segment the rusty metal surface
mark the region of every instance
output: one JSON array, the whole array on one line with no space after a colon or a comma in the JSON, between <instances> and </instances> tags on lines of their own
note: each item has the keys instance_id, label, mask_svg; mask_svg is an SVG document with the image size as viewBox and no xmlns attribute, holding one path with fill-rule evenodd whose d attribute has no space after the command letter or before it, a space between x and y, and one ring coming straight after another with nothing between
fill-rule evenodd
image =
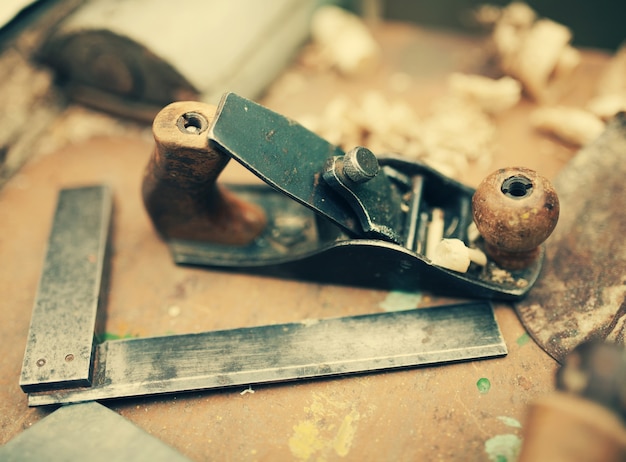
<instances>
[{"instance_id":1,"label":"rusty metal surface","mask_svg":"<svg viewBox=\"0 0 626 462\"><path fill-rule=\"evenodd\" d=\"M626 247L624 243L626 232L626 216L623 205L626 194L626 115L622 113L611 122L601 137L580 151L558 175L554 183L560 199L562 214L553 236L549 239L542 277L526 299L516 304L516 309L524 325L536 341L555 359L562 361L565 355L584 340L605 339L624 344L626 329Z\"/></svg>"}]
</instances>

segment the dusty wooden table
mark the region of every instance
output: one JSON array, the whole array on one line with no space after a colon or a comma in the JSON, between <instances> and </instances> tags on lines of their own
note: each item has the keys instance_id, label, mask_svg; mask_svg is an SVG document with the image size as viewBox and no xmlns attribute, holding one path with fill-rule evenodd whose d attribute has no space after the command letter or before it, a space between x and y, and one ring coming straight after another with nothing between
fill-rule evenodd
<instances>
[{"instance_id":1,"label":"dusty wooden table","mask_svg":"<svg viewBox=\"0 0 626 462\"><path fill-rule=\"evenodd\" d=\"M510 352L506 358L315 381L254 387L254 394L236 389L110 402L106 405L194 460L490 460L512 453L520 442L527 402L552 390L556 363L529 339L510 305L496 303L496 315ZM107 136L68 146L50 154L37 156L0 190L0 288L2 307L0 370L0 443L4 443L54 410L49 408L30 408L18 382L33 300L38 282L57 192L61 187L104 182L112 186L115 194L114 247L106 332L115 336L146 336L195 332L382 311L394 294L386 291L298 282L174 266L164 243L155 235L140 200L140 180L153 144L137 129L128 136ZM367 88L380 88L391 73L399 70L411 74L413 81L404 98L417 107L424 107L444 92L443 76L453 70L479 72L483 62L479 42L402 25L382 27L380 37L385 53L385 65L374 74L354 83L330 73L316 73L296 66L290 70L306 78L306 88L298 92L282 92L278 83L262 102L285 115L320 111L329 99L340 92L355 95ZM491 166L470 170L462 180L473 186L494 168L521 163L552 177L573 154L575 149L535 133L527 122L532 103L525 101L497 119L498 153ZM608 58L601 52L588 52L566 102L579 105L590 96L597 76ZM415 295L415 303L425 307L443 301L424 293ZM229 176L238 177L242 172L229 166Z\"/></svg>"}]
</instances>

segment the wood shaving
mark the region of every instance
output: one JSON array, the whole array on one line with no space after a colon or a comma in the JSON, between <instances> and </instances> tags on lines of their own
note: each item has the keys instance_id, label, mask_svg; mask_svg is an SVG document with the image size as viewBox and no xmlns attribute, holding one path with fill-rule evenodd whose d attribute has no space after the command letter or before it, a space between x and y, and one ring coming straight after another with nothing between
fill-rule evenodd
<instances>
[{"instance_id":1,"label":"wood shaving","mask_svg":"<svg viewBox=\"0 0 626 462\"><path fill-rule=\"evenodd\" d=\"M248 388L240 392L240 395L250 394L254 394L255 393L255 389L254 391L250 385Z\"/></svg>"},{"instance_id":2,"label":"wood shaving","mask_svg":"<svg viewBox=\"0 0 626 462\"><path fill-rule=\"evenodd\" d=\"M341 73L348 76L355 76L372 71L379 64L381 51L378 44L361 18L337 6L326 5L317 9L313 16L311 23L311 36L314 42L318 45L323 58L327 59L329 63Z\"/></svg>"},{"instance_id":3,"label":"wood shaving","mask_svg":"<svg viewBox=\"0 0 626 462\"><path fill-rule=\"evenodd\" d=\"M469 243L473 243L477 241L481 236L481 235L475 223L472 220L472 223L468 226L467 231L468 241Z\"/></svg>"},{"instance_id":4,"label":"wood shaving","mask_svg":"<svg viewBox=\"0 0 626 462\"><path fill-rule=\"evenodd\" d=\"M467 247L467 251L469 259L474 263L480 266L486 266L488 262L487 255L481 250L477 248Z\"/></svg>"},{"instance_id":5,"label":"wood shaving","mask_svg":"<svg viewBox=\"0 0 626 462\"><path fill-rule=\"evenodd\" d=\"M396 153L409 159L418 160L453 178L460 178L470 164L490 165L494 156L493 149L495 142L495 126L490 116L475 102L459 94L470 94L458 90L459 96L451 94L440 99L433 106L429 115L421 119L406 101L399 99L390 99L381 92L372 90L364 93L357 102L344 95L340 95L331 100L319 116L305 115L296 118L301 124L344 150L348 150L356 146L366 146L375 153Z\"/></svg>"},{"instance_id":6,"label":"wood shaving","mask_svg":"<svg viewBox=\"0 0 626 462\"><path fill-rule=\"evenodd\" d=\"M604 121L607 121L613 117L618 113L622 111L626 111L626 91L621 93L607 94L595 97L588 102L587 106L587 110Z\"/></svg>"},{"instance_id":7,"label":"wood shaving","mask_svg":"<svg viewBox=\"0 0 626 462\"><path fill-rule=\"evenodd\" d=\"M495 114L511 108L517 104L521 97L522 86L517 80L507 76L497 79L493 79L478 75L471 75L458 73L454 73L449 76L448 83L452 94L465 100L476 104L484 111L490 114Z\"/></svg>"},{"instance_id":8,"label":"wood shaving","mask_svg":"<svg viewBox=\"0 0 626 462\"><path fill-rule=\"evenodd\" d=\"M470 166L486 169L493 163L496 131L493 116L518 104L522 93L522 82L508 76L498 79L455 73L449 76L447 94L435 102L426 116L419 117L410 105L402 98L392 99L381 91L369 90L355 100L341 94L332 99L319 116L302 115L296 120L322 137L345 150L364 145L376 153L394 153L426 164L443 174L461 181ZM303 54L309 57L304 64L320 71L333 67L346 75L353 76L362 72L360 64L342 64L347 48L342 51L344 28L363 38L354 41L371 44L357 46L349 51L370 49L373 62L380 59L380 47L370 42L374 40L364 22L359 18L337 7L318 8L312 24L312 48ZM498 33L511 32L511 42L501 41L503 52L508 42L511 53L517 53L522 45L516 41L522 37L522 31L531 30L537 23L535 12L524 3L513 3L509 7L491 11L492 19L498 26ZM388 89L392 93L404 93L412 84L411 76L404 72L390 75ZM354 39L345 38L347 44Z\"/></svg>"},{"instance_id":9,"label":"wood shaving","mask_svg":"<svg viewBox=\"0 0 626 462\"><path fill-rule=\"evenodd\" d=\"M478 106L460 98L450 97L444 97L435 104L432 113L422 122L420 135L421 151L417 156L409 151L407 155L421 160L449 176L455 178L459 178L469 165L477 163L484 167L491 164L494 156L493 149L495 145L495 126L491 118Z\"/></svg>"},{"instance_id":10,"label":"wood shaving","mask_svg":"<svg viewBox=\"0 0 626 462\"><path fill-rule=\"evenodd\" d=\"M560 106L562 107L545 107L535 110L531 115L531 123L536 129L551 134L568 143L578 146L582 146L587 144L595 139L604 131L605 125L600 118L590 112L577 108Z\"/></svg>"},{"instance_id":11,"label":"wood shaving","mask_svg":"<svg viewBox=\"0 0 626 462\"><path fill-rule=\"evenodd\" d=\"M599 80L595 97L590 100L587 106L588 110L605 121L610 119L615 116L618 112L626 111L626 43L617 52L612 58Z\"/></svg>"},{"instance_id":12,"label":"wood shaving","mask_svg":"<svg viewBox=\"0 0 626 462\"><path fill-rule=\"evenodd\" d=\"M454 271L464 273L468 270L471 262L468 256L464 243L458 239L442 239L435 248L431 260L433 264Z\"/></svg>"},{"instance_id":13,"label":"wood shaving","mask_svg":"<svg viewBox=\"0 0 626 462\"><path fill-rule=\"evenodd\" d=\"M555 86L566 77L579 65L581 58L580 53L570 45L572 34L569 28L552 20L543 18L537 19L536 14L527 4L517 2L503 8L493 27L492 37L501 68L504 73L519 80L530 97L538 101L544 101L548 99Z\"/></svg>"},{"instance_id":14,"label":"wood shaving","mask_svg":"<svg viewBox=\"0 0 626 462\"><path fill-rule=\"evenodd\" d=\"M463 273L467 272L472 261L480 266L485 266L487 263L487 257L481 250L473 248L468 248L460 239L442 239L435 248L431 259L433 264L455 271Z\"/></svg>"}]
</instances>

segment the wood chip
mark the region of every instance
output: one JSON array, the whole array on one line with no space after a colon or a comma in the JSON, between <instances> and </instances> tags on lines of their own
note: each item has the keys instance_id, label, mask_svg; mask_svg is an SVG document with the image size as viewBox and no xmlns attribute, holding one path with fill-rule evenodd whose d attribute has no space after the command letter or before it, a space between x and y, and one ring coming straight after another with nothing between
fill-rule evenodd
<instances>
[{"instance_id":1,"label":"wood chip","mask_svg":"<svg viewBox=\"0 0 626 462\"><path fill-rule=\"evenodd\" d=\"M605 125L602 120L590 112L577 108L560 106L562 107L545 107L535 110L531 115L531 123L536 129L551 134L568 143L578 146L582 146L587 144L596 138L604 131Z\"/></svg>"}]
</instances>

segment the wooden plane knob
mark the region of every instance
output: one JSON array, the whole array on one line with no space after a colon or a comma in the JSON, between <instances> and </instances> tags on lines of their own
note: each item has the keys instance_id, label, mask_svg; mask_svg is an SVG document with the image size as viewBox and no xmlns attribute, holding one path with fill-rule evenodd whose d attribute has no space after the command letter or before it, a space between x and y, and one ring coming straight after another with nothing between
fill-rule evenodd
<instances>
[{"instance_id":1,"label":"wooden plane knob","mask_svg":"<svg viewBox=\"0 0 626 462\"><path fill-rule=\"evenodd\" d=\"M526 268L534 262L540 253L540 246L549 236L557 224L559 213L559 202L556 192L550 182L531 169L517 167L497 170L483 180L476 190L472 200L472 206L474 221L485 242L485 249L490 258L504 269L515 270Z\"/></svg>"},{"instance_id":2,"label":"wooden plane knob","mask_svg":"<svg viewBox=\"0 0 626 462\"><path fill-rule=\"evenodd\" d=\"M145 207L160 235L166 239L196 240L233 245L245 245L255 239L264 229L267 221L264 210L258 206L244 201L225 188L215 182L231 157L212 147L206 134L217 107L199 102L176 102L165 107L156 116L153 123L153 133L156 145L145 171L142 186L142 193Z\"/></svg>"}]
</instances>

